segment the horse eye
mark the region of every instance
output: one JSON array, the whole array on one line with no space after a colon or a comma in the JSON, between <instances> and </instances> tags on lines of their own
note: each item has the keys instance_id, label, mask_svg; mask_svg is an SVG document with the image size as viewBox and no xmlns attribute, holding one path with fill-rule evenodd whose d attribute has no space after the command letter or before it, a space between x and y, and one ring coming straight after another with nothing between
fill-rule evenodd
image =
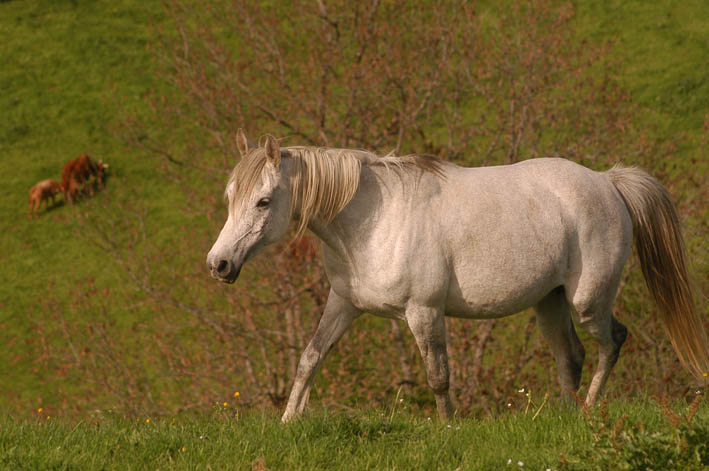
<instances>
[{"instance_id":1,"label":"horse eye","mask_svg":"<svg viewBox=\"0 0 709 471\"><path fill-rule=\"evenodd\" d=\"M270 198L263 198L259 200L257 204L257 207L262 208L268 207L271 201Z\"/></svg>"}]
</instances>

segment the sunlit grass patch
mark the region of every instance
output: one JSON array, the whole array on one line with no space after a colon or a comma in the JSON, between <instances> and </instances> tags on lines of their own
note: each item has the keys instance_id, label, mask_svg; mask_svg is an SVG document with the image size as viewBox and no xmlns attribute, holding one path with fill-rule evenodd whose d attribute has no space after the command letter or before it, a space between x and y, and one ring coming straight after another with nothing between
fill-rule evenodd
<instances>
[{"instance_id":1,"label":"sunlit grass patch","mask_svg":"<svg viewBox=\"0 0 709 471\"><path fill-rule=\"evenodd\" d=\"M521 412L503 414L491 420L459 419L447 423L399 410L368 410L352 413L312 410L302 418L284 425L274 413L248 412L236 418L223 415L216 409L211 416L143 417L132 420L110 416L94 421L71 423L41 420L22 421L6 417L0 420L0 466L4 469L102 469L191 469L209 466L213 469L240 469L260 466L264 469L490 469L552 469L620 469L628 463L647 463L648 456L672 457L677 445L695 453L681 462L687 471L709 464L706 441L709 424L709 407L699 401L694 411L687 405L664 406L656 401L607 404L587 415L575 408L546 407L537 415ZM677 426L673 425L670 412L682 420Z\"/></svg>"}]
</instances>

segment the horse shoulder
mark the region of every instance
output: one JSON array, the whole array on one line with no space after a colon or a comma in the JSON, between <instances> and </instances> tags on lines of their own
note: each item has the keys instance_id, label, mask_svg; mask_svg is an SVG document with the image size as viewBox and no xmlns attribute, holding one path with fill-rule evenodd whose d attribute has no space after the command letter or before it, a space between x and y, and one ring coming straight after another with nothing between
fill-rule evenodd
<instances>
[{"instance_id":1,"label":"horse shoulder","mask_svg":"<svg viewBox=\"0 0 709 471\"><path fill-rule=\"evenodd\" d=\"M326 243L324 253L326 270L332 286L337 294L349 300L358 308L377 314L398 316L413 298L427 303L446 292L448 270L443 241L437 216L441 210L435 209L440 192L435 183L424 177L415 183L395 174L395 170L376 169L382 172L376 179L367 178L363 189L333 225L338 228L340 248Z\"/></svg>"}]
</instances>

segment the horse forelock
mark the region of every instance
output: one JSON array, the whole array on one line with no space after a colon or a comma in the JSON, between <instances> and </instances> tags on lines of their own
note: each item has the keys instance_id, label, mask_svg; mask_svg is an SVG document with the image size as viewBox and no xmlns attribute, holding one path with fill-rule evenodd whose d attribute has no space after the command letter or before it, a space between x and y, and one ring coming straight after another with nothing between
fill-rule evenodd
<instances>
[{"instance_id":1,"label":"horse forelock","mask_svg":"<svg viewBox=\"0 0 709 471\"><path fill-rule=\"evenodd\" d=\"M298 146L281 148L282 159L289 159L292 167L288 177L291 200L290 212L298 216L299 221L295 237L301 236L310 221L317 217L329 223L352 200L358 188L362 166L379 166L400 171L416 169L442 176L441 162L437 157L425 155L394 156L390 154L382 157L368 151L349 149L340 149ZM251 150L235 167L227 184L225 195L229 202L230 212L235 213L241 204L256 188L262 181L267 158L264 148L260 147Z\"/></svg>"},{"instance_id":2,"label":"horse forelock","mask_svg":"<svg viewBox=\"0 0 709 471\"><path fill-rule=\"evenodd\" d=\"M229 204L229 211L234 214L241 204L254 190L258 184L262 182L263 169L266 162L266 155L263 148L257 148L250 151L234 168L227 183L224 195Z\"/></svg>"}]
</instances>

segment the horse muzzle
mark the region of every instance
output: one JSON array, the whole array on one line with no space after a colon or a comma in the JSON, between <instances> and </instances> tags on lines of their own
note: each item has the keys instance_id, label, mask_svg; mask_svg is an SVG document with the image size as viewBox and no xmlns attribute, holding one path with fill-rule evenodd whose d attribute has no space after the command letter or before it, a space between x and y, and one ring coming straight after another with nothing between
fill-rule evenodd
<instances>
[{"instance_id":1,"label":"horse muzzle","mask_svg":"<svg viewBox=\"0 0 709 471\"><path fill-rule=\"evenodd\" d=\"M225 283L231 284L235 282L239 275L243 264L236 264L230 260L223 259L216 261L208 261L212 278Z\"/></svg>"}]
</instances>

